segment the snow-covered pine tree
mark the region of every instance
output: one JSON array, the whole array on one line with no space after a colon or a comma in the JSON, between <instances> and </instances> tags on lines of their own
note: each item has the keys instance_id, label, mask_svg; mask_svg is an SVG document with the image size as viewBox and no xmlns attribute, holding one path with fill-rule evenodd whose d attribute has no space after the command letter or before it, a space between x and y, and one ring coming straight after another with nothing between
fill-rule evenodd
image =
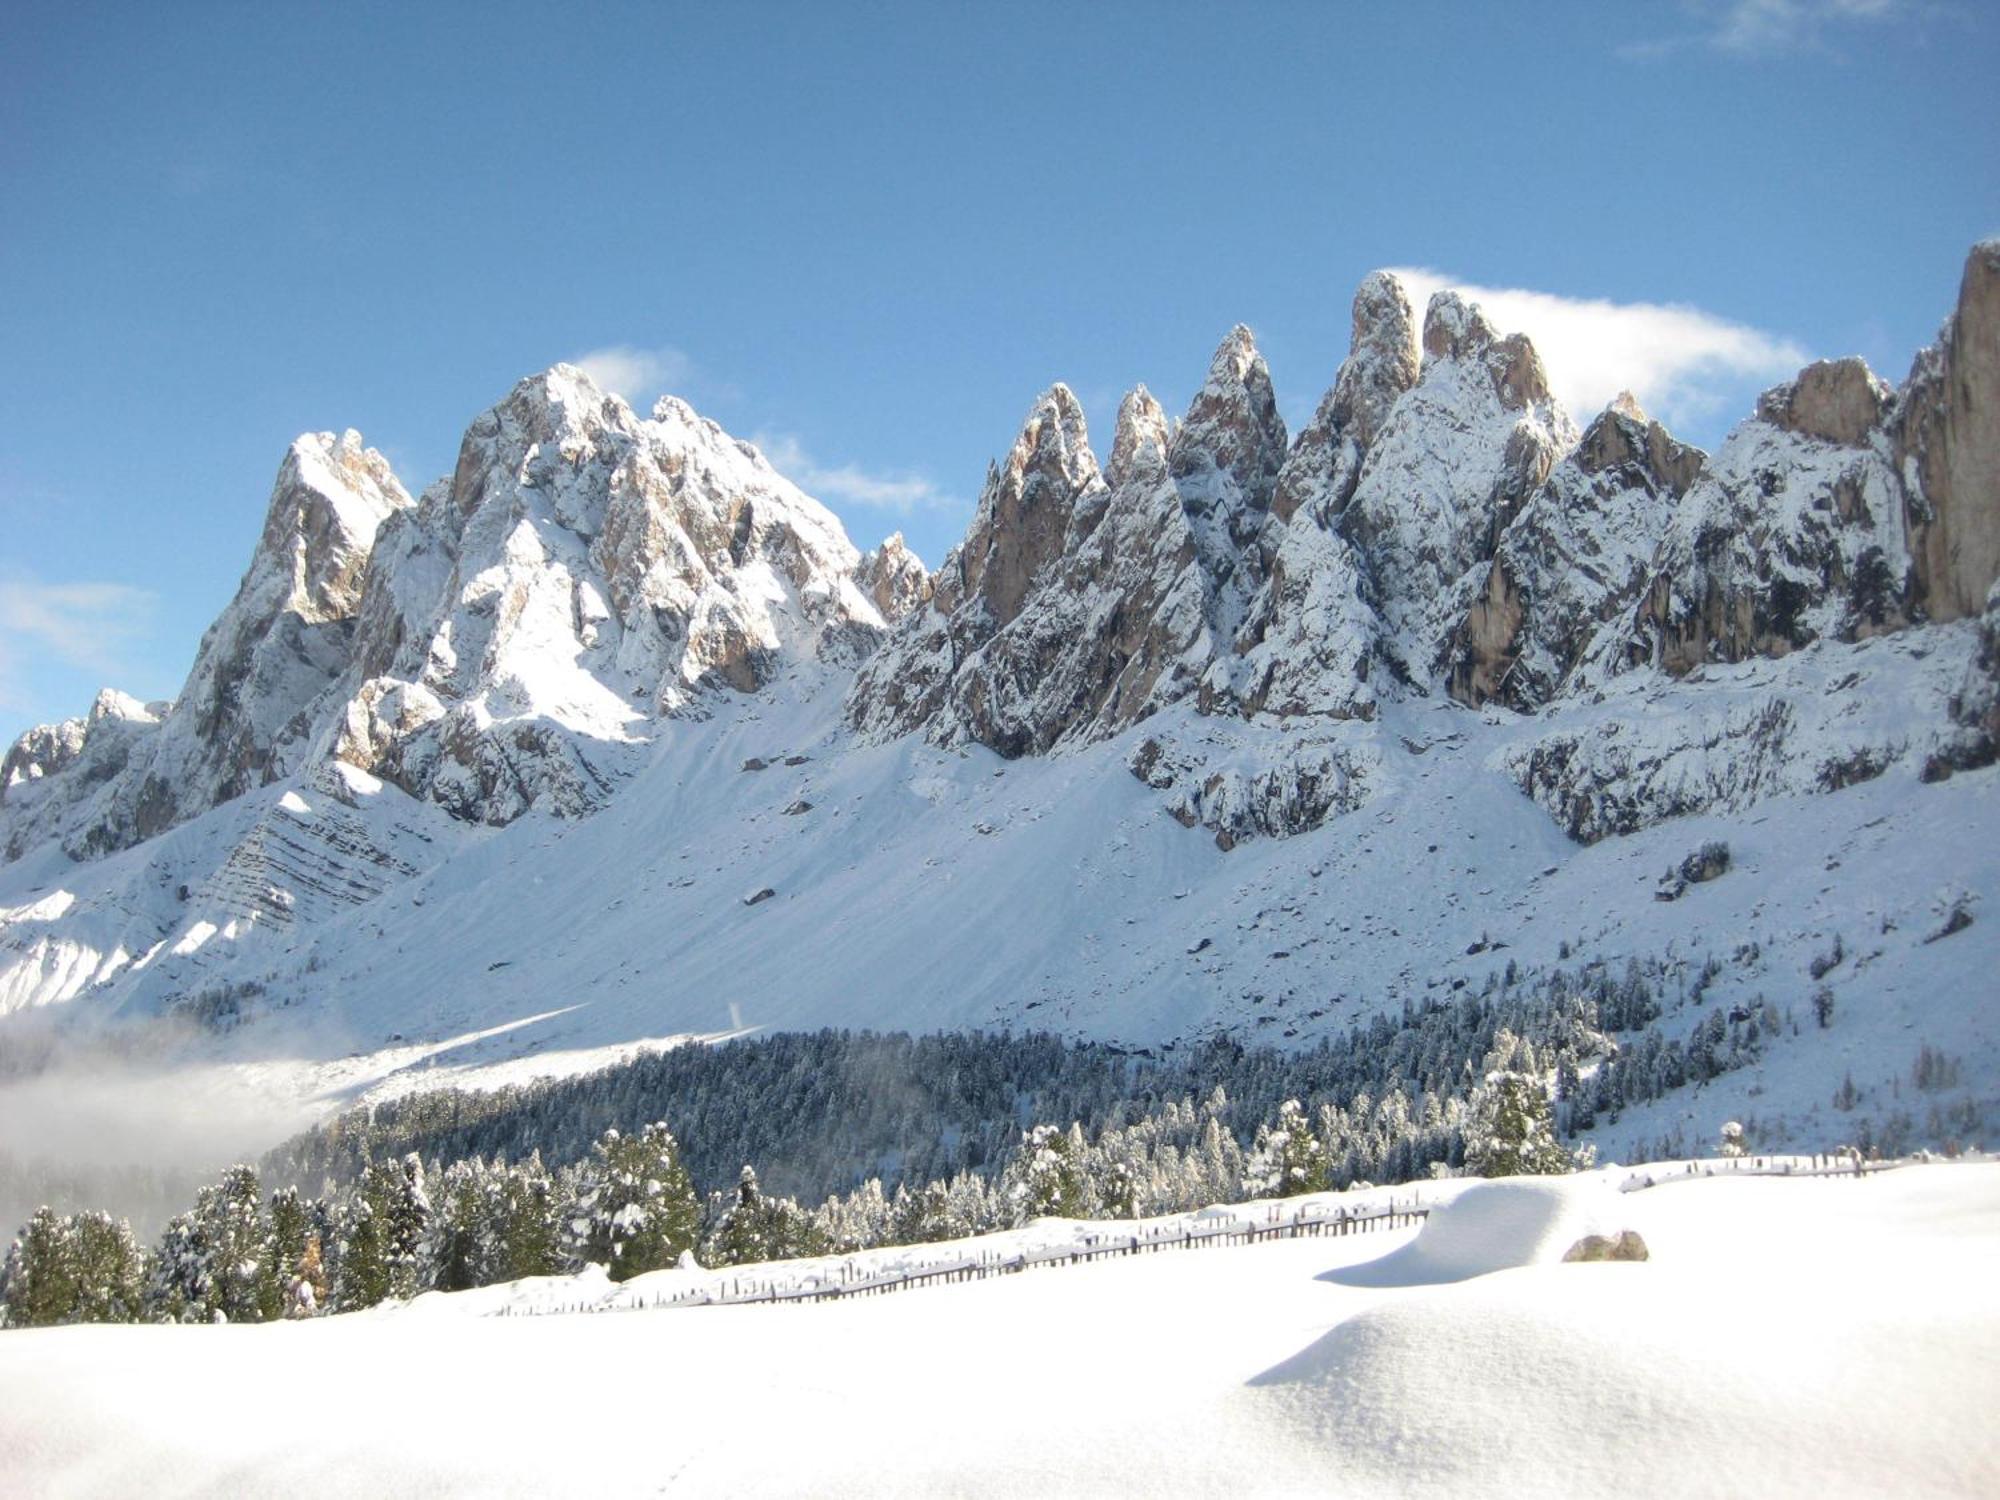
<instances>
[{"instance_id":1,"label":"snow-covered pine tree","mask_svg":"<svg viewBox=\"0 0 2000 1500\"><path fill-rule=\"evenodd\" d=\"M441 1291L457 1291L487 1284L495 1279L490 1261L497 1238L494 1229L497 1207L496 1185L484 1161L477 1156L450 1164L443 1173L436 1208L424 1254L426 1265L422 1283Z\"/></svg>"},{"instance_id":2,"label":"snow-covered pine tree","mask_svg":"<svg viewBox=\"0 0 2000 1500\"><path fill-rule=\"evenodd\" d=\"M172 1217L163 1231L149 1267L145 1299L147 1319L158 1322L209 1322L212 1316L215 1285L203 1215L198 1202L197 1208Z\"/></svg>"},{"instance_id":3,"label":"snow-covered pine tree","mask_svg":"<svg viewBox=\"0 0 2000 1500\"><path fill-rule=\"evenodd\" d=\"M1555 1139L1547 1093L1540 1079L1516 1071L1495 1071L1475 1093L1466 1127L1465 1165L1473 1174L1484 1177L1563 1174L1575 1169L1579 1161Z\"/></svg>"},{"instance_id":4,"label":"snow-covered pine tree","mask_svg":"<svg viewBox=\"0 0 2000 1500\"><path fill-rule=\"evenodd\" d=\"M128 1223L95 1210L72 1215L66 1226L69 1256L75 1271L76 1298L70 1320L82 1322L135 1322L143 1315L145 1283L143 1255Z\"/></svg>"},{"instance_id":5,"label":"snow-covered pine tree","mask_svg":"<svg viewBox=\"0 0 2000 1500\"><path fill-rule=\"evenodd\" d=\"M700 1258L708 1266L738 1265L824 1254L827 1242L814 1220L791 1199L770 1197L762 1192L753 1167L747 1164L741 1170L737 1189L705 1240Z\"/></svg>"},{"instance_id":6,"label":"snow-covered pine tree","mask_svg":"<svg viewBox=\"0 0 2000 1500\"><path fill-rule=\"evenodd\" d=\"M489 1253L494 1279L504 1281L558 1273L562 1267L562 1214L555 1187L537 1151L526 1162L506 1169L498 1188L494 1222L494 1243Z\"/></svg>"},{"instance_id":7,"label":"snow-covered pine tree","mask_svg":"<svg viewBox=\"0 0 2000 1500\"><path fill-rule=\"evenodd\" d=\"M390 1283L385 1233L380 1217L366 1194L357 1192L349 1201L338 1241L333 1306L334 1311L345 1312L374 1306L388 1295Z\"/></svg>"},{"instance_id":8,"label":"snow-covered pine tree","mask_svg":"<svg viewBox=\"0 0 2000 1500\"><path fill-rule=\"evenodd\" d=\"M422 1250L431 1217L421 1160L413 1152L399 1160L369 1163L348 1203L338 1247L334 1302L337 1312L373 1306L389 1297L406 1298L417 1294L422 1266Z\"/></svg>"},{"instance_id":9,"label":"snow-covered pine tree","mask_svg":"<svg viewBox=\"0 0 2000 1500\"><path fill-rule=\"evenodd\" d=\"M255 1168L242 1163L229 1169L220 1182L198 1193L195 1213L200 1222L211 1290L208 1300L211 1319L217 1313L230 1322L257 1322L266 1316L263 1294L267 1284L265 1269L269 1231L262 1212L261 1191Z\"/></svg>"},{"instance_id":10,"label":"snow-covered pine tree","mask_svg":"<svg viewBox=\"0 0 2000 1500\"><path fill-rule=\"evenodd\" d=\"M1260 1126L1245 1171L1244 1188L1255 1196L1283 1197L1323 1190L1327 1184L1327 1164L1324 1150L1299 1099L1287 1099L1280 1105L1275 1119Z\"/></svg>"},{"instance_id":11,"label":"snow-covered pine tree","mask_svg":"<svg viewBox=\"0 0 2000 1500\"><path fill-rule=\"evenodd\" d=\"M576 1196L566 1212L566 1247L573 1263L606 1263L612 1279L622 1281L640 1273L672 1265L684 1250L693 1248L699 1238L701 1211L672 1134L663 1122L655 1122L635 1136L624 1136L613 1128L600 1137L578 1175Z\"/></svg>"},{"instance_id":12,"label":"snow-covered pine tree","mask_svg":"<svg viewBox=\"0 0 2000 1500\"><path fill-rule=\"evenodd\" d=\"M1087 1201L1076 1137L1051 1125L1038 1125L1026 1132L1003 1177L1003 1192L1012 1209L1015 1224L1024 1224L1038 1217L1082 1217L1087 1211Z\"/></svg>"},{"instance_id":13,"label":"snow-covered pine tree","mask_svg":"<svg viewBox=\"0 0 2000 1500\"><path fill-rule=\"evenodd\" d=\"M400 1298L414 1297L423 1288L424 1250L432 1217L423 1163L416 1152L409 1152L383 1175L383 1200L377 1205L384 1224L389 1295Z\"/></svg>"},{"instance_id":14,"label":"snow-covered pine tree","mask_svg":"<svg viewBox=\"0 0 2000 1500\"><path fill-rule=\"evenodd\" d=\"M13 1243L0 1272L0 1302L4 1302L6 1327L47 1326L70 1321L78 1300L77 1268L67 1222L46 1204L36 1210Z\"/></svg>"},{"instance_id":15,"label":"snow-covered pine tree","mask_svg":"<svg viewBox=\"0 0 2000 1500\"><path fill-rule=\"evenodd\" d=\"M266 1244L259 1292L263 1319L270 1320L291 1315L295 1283L300 1274L308 1244L312 1242L311 1213L295 1186L288 1186L270 1195L267 1217Z\"/></svg>"}]
</instances>

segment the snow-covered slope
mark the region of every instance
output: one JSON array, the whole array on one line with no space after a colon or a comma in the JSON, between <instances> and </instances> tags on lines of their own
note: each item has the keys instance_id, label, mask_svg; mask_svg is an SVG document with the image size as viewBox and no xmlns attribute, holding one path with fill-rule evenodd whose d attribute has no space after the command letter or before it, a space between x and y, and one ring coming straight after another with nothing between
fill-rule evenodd
<instances>
[{"instance_id":1,"label":"snow-covered slope","mask_svg":"<svg viewBox=\"0 0 2000 1500\"><path fill-rule=\"evenodd\" d=\"M526 1282L310 1323L213 1328L97 1326L11 1332L0 1339L0 1443L13 1486L30 1493L631 1494L1017 1495L1146 1493L1260 1495L1990 1495L2000 1483L2000 1454L1989 1412L2000 1327L1991 1266L2000 1248L2000 1168L1933 1165L1850 1181L1696 1179L1618 1196L1593 1177L1566 1179L1539 1213L1489 1201L1420 1230L1147 1255L837 1304L495 1318L500 1307L589 1294L575 1284ZM1647 1240L1652 1259L1638 1264L1561 1264L1559 1242L1596 1198ZM337 1421L300 1404L300 1372L341 1396Z\"/></svg>"},{"instance_id":2,"label":"snow-covered slope","mask_svg":"<svg viewBox=\"0 0 2000 1500\"><path fill-rule=\"evenodd\" d=\"M455 472L412 503L358 439L302 439L287 460L250 573L171 709L116 700L14 747L0 794L0 1009L198 1019L231 1056L280 1049L308 1089L363 1087L419 1056L437 1070L748 1024L1043 1027L1146 1047L1224 1033L1292 1045L1506 971L1639 962L1690 977L1715 958L1733 1007L1796 1008L1822 982L1841 991L1841 1026L1788 1038L1732 1090L1788 1080L1765 1110L1799 1136L1849 1063L1887 1091L1921 1039L1964 1055L1989 1096L2000 1067L1980 988L1993 963L2000 605L1960 607L2000 569L2000 489L1984 485L2000 370L2000 245L1974 248L1957 312L1899 392L1848 360L1817 365L1768 395L1710 463L1623 402L1576 435L1531 347L1449 294L1432 299L1422 330L1394 277L1370 276L1355 297L1353 346L1313 419L1290 444L1248 330L1229 333L1181 424L1135 390L1101 468L1073 394L1051 387L989 478L969 534L932 579L895 538L867 556L756 452L670 398L644 419L566 366L526 380L468 431ZM1716 838L1735 851L1730 875L1664 901L1658 876ZM1866 962L1811 972L1836 934Z\"/></svg>"}]
</instances>

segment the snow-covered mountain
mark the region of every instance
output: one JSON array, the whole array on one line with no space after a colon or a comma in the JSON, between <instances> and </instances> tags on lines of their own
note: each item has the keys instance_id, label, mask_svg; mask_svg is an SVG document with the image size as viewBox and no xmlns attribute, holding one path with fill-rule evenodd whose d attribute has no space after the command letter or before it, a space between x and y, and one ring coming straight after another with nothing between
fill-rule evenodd
<instances>
[{"instance_id":1,"label":"snow-covered mountain","mask_svg":"<svg viewBox=\"0 0 2000 1500\"><path fill-rule=\"evenodd\" d=\"M302 437L286 455L249 569L172 706L104 695L87 718L29 732L6 755L0 817L0 1013L61 1004L73 1016L180 1014L250 1037L279 1013L311 1021L310 1065L341 1059L357 1081L429 1057L476 1062L718 1028L731 1011L768 1025L1037 1025L1149 1047L1216 1032L1298 1043L1502 965L1730 955L1742 994L1789 994L1833 933L1875 945L1843 975L1886 1031L1910 1024L2000 1067L1971 995L1999 948L1977 912L2000 886L1993 833L2000 674L2000 241L1974 247L1955 311L1899 389L1851 359L1817 363L1775 389L1710 459L1622 398L1577 433L1531 344L1449 292L1418 314L1394 275L1372 274L1355 294L1353 346L1307 426L1290 437L1250 331L1232 329L1179 421L1135 388L1101 466L1074 394L1051 386L988 477L966 538L932 575L895 537L867 555L756 451L669 397L646 419L566 365L527 379L467 430L455 471L414 499L355 433ZM1736 850L1726 885L1660 901L1657 873L1717 837ZM1831 1065L1802 1042L1801 1081Z\"/></svg>"}]
</instances>

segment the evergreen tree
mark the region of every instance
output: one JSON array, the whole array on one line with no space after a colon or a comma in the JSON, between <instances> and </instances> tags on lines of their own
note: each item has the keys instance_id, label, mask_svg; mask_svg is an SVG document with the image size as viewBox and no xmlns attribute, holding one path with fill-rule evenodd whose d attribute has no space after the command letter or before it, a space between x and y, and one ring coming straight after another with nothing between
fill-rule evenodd
<instances>
[{"instance_id":1,"label":"evergreen tree","mask_svg":"<svg viewBox=\"0 0 2000 1500\"><path fill-rule=\"evenodd\" d=\"M491 1263L495 1246L496 1193L485 1163L477 1157L452 1164L445 1170L426 1255L425 1285L444 1291L459 1291L494 1281Z\"/></svg>"},{"instance_id":2,"label":"evergreen tree","mask_svg":"<svg viewBox=\"0 0 2000 1500\"><path fill-rule=\"evenodd\" d=\"M1039 1125L1026 1132L1006 1172L1004 1190L1018 1225L1040 1217L1082 1217L1088 1210L1077 1138L1050 1125Z\"/></svg>"},{"instance_id":3,"label":"evergreen tree","mask_svg":"<svg viewBox=\"0 0 2000 1500\"><path fill-rule=\"evenodd\" d=\"M292 1315L296 1282L302 1274L309 1244L317 1261L317 1243L313 1235L311 1212L296 1188L288 1186L270 1196L260 1292L261 1315L266 1321ZM315 1288L315 1298L324 1288Z\"/></svg>"},{"instance_id":4,"label":"evergreen tree","mask_svg":"<svg viewBox=\"0 0 2000 1500\"><path fill-rule=\"evenodd\" d=\"M1281 1104L1274 1121L1260 1127L1245 1173L1245 1188L1254 1195L1283 1197L1324 1190L1328 1180L1326 1153L1313 1132L1302 1104L1296 1099L1287 1099Z\"/></svg>"},{"instance_id":5,"label":"evergreen tree","mask_svg":"<svg viewBox=\"0 0 2000 1500\"><path fill-rule=\"evenodd\" d=\"M196 1209L172 1217L163 1231L150 1265L145 1300L147 1319L159 1322L211 1322L216 1292L203 1214L199 1202Z\"/></svg>"},{"instance_id":6,"label":"evergreen tree","mask_svg":"<svg viewBox=\"0 0 2000 1500\"><path fill-rule=\"evenodd\" d=\"M145 1272L143 1256L127 1223L101 1212L89 1211L74 1216L67 1222L68 1253L75 1270L76 1300L70 1320L84 1322L138 1322L144 1311Z\"/></svg>"},{"instance_id":7,"label":"evergreen tree","mask_svg":"<svg viewBox=\"0 0 2000 1500\"><path fill-rule=\"evenodd\" d=\"M11 1247L0 1275L0 1300L5 1302L5 1322L10 1327L50 1326L72 1320L79 1299L78 1270L66 1221L49 1206L38 1208Z\"/></svg>"},{"instance_id":8,"label":"evergreen tree","mask_svg":"<svg viewBox=\"0 0 2000 1500\"><path fill-rule=\"evenodd\" d=\"M634 1136L624 1136L613 1128L600 1137L578 1177L577 1192L566 1214L566 1245L574 1263L606 1263L612 1279L621 1281L643 1272L673 1265L683 1251L693 1248L699 1238L701 1211L687 1173L680 1163L678 1146L664 1123L653 1123Z\"/></svg>"},{"instance_id":9,"label":"evergreen tree","mask_svg":"<svg viewBox=\"0 0 2000 1500\"><path fill-rule=\"evenodd\" d=\"M1562 1174L1573 1170L1578 1162L1554 1137L1548 1098L1539 1079L1515 1072L1494 1072L1475 1094L1466 1131L1465 1166L1479 1177Z\"/></svg>"},{"instance_id":10,"label":"evergreen tree","mask_svg":"<svg viewBox=\"0 0 2000 1500\"><path fill-rule=\"evenodd\" d=\"M560 1207L553 1183L537 1152L521 1165L507 1170L500 1186L495 1216L494 1242L490 1255L494 1279L502 1281L554 1274L562 1269L562 1224Z\"/></svg>"},{"instance_id":11,"label":"evergreen tree","mask_svg":"<svg viewBox=\"0 0 2000 1500\"><path fill-rule=\"evenodd\" d=\"M264 1295L270 1283L267 1273L268 1229L261 1210L261 1193L255 1168L240 1164L228 1170L220 1183L199 1192L195 1212L200 1224L202 1253L207 1260L206 1279L210 1292L207 1299L211 1318L218 1313L229 1322L256 1322L267 1316Z\"/></svg>"},{"instance_id":12,"label":"evergreen tree","mask_svg":"<svg viewBox=\"0 0 2000 1500\"><path fill-rule=\"evenodd\" d=\"M414 1297L423 1288L424 1252L432 1217L423 1164L416 1152L411 1152L379 1174L377 1211L381 1218L389 1295L398 1298Z\"/></svg>"}]
</instances>

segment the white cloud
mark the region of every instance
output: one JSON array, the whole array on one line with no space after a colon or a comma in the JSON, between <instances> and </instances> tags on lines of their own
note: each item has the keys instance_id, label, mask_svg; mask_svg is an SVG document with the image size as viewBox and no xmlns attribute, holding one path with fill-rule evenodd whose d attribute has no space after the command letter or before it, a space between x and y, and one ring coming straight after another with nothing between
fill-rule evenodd
<instances>
[{"instance_id":1,"label":"white cloud","mask_svg":"<svg viewBox=\"0 0 2000 1500\"><path fill-rule=\"evenodd\" d=\"M684 352L668 346L646 349L623 345L614 345L586 352L569 360L605 390L621 396L634 405L649 405L654 398L688 382L693 372L693 362Z\"/></svg>"},{"instance_id":2,"label":"white cloud","mask_svg":"<svg viewBox=\"0 0 2000 1500\"><path fill-rule=\"evenodd\" d=\"M123 649L144 635L157 597L152 591L119 583L93 582L46 584L30 578L0 578L0 703L16 709L22 708L20 677L25 665L49 657L67 666L94 674L105 685L124 677Z\"/></svg>"},{"instance_id":3,"label":"white cloud","mask_svg":"<svg viewBox=\"0 0 2000 1500\"><path fill-rule=\"evenodd\" d=\"M1580 423L1585 423L1621 391L1630 390L1650 412L1671 426L1699 421L1751 382L1770 383L1795 373L1811 356L1792 340L1685 305L1571 298L1534 290L1482 287L1427 268L1396 268L1420 316L1433 292L1448 287L1480 305L1501 333L1525 332L1540 353L1556 395Z\"/></svg>"},{"instance_id":4,"label":"white cloud","mask_svg":"<svg viewBox=\"0 0 2000 1500\"><path fill-rule=\"evenodd\" d=\"M829 467L815 462L795 437L782 433L759 433L751 440L777 470L816 498L837 505L842 502L906 515L920 511L961 511L968 508L961 499L943 492L928 478L907 472L873 473L851 464Z\"/></svg>"},{"instance_id":5,"label":"white cloud","mask_svg":"<svg viewBox=\"0 0 2000 1500\"><path fill-rule=\"evenodd\" d=\"M1630 41L1613 48L1625 60L1646 61L1664 57L1693 46L1740 58L1760 58L1831 50L1831 39L1852 27L1912 18L1928 8L1918 0L1683 0L1682 6L1696 29L1676 35Z\"/></svg>"}]
</instances>

